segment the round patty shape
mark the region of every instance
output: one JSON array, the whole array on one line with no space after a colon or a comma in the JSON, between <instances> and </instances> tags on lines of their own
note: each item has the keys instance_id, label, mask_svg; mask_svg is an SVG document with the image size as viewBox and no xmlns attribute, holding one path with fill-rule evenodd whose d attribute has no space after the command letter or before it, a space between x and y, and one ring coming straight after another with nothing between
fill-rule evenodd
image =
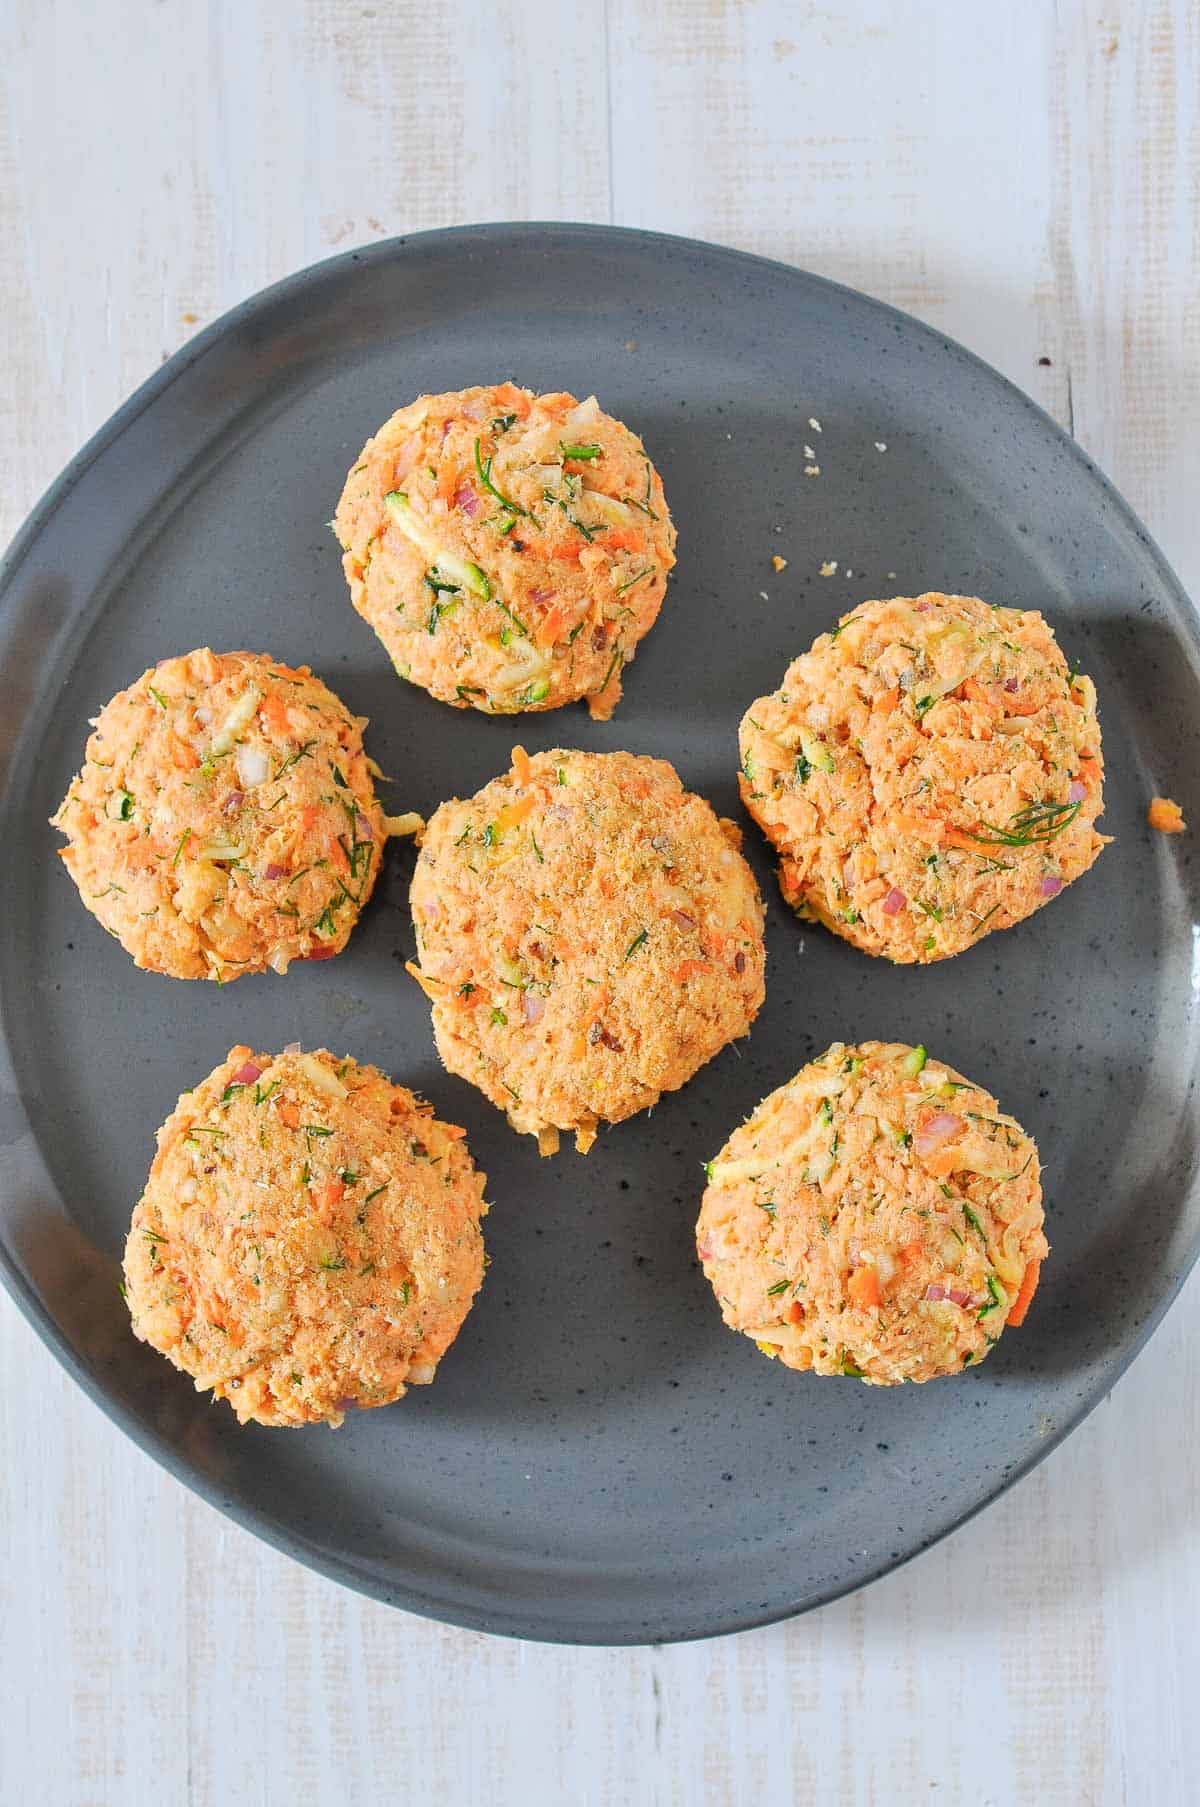
<instances>
[{"instance_id":1,"label":"round patty shape","mask_svg":"<svg viewBox=\"0 0 1200 1807\"><path fill-rule=\"evenodd\" d=\"M933 594L861 604L790 665L780 689L755 701L742 720L740 789L746 805L780 855L780 886L787 902L863 950L901 963L930 962L962 952L986 933L1022 921L1090 867L1106 842L1093 826L1103 807L1101 746L1094 684L1071 671L1040 612L990 606L977 598Z\"/></svg>"},{"instance_id":2,"label":"round patty shape","mask_svg":"<svg viewBox=\"0 0 1200 1807\"><path fill-rule=\"evenodd\" d=\"M84 763L52 821L69 839L61 854L86 906L142 968L184 979L230 980L268 967L282 975L292 960L326 958L342 950L376 880L387 832L411 832L419 818L385 818L375 795L361 734L364 726L307 667L291 668L260 654L201 651L163 661L107 704L95 720Z\"/></svg>"},{"instance_id":3,"label":"round patty shape","mask_svg":"<svg viewBox=\"0 0 1200 1807\"><path fill-rule=\"evenodd\" d=\"M674 557L675 534L657 473L636 434L601 410L593 396L581 403L567 393L537 395L509 383L420 398L394 415L367 444L348 476L334 522L354 606L380 637L400 676L453 705L497 713L552 709L586 697L593 717L608 720L621 694L621 671L657 617Z\"/></svg>"},{"instance_id":4,"label":"round patty shape","mask_svg":"<svg viewBox=\"0 0 1200 1807\"><path fill-rule=\"evenodd\" d=\"M698 1253L728 1325L755 1340L763 1352L798 1370L855 1375L872 1384L924 1381L982 1360L1007 1324L1022 1323L1047 1252L1038 1153L1032 1139L982 1090L917 1047L868 1041L856 1047L837 1043L768 1097L710 1164L697 1227Z\"/></svg>"},{"instance_id":5,"label":"round patty shape","mask_svg":"<svg viewBox=\"0 0 1200 1807\"><path fill-rule=\"evenodd\" d=\"M556 1151L559 1130L574 1130L581 1153L592 1145L598 1120L620 1121L679 1087L728 1042L746 1033L764 997L763 908L734 824L717 818L708 803L686 791L669 763L630 754L554 750L531 757L515 747L512 769L469 800L444 803L430 820L414 875L411 898L420 965L409 968L431 998L436 1044L447 1067L479 1086L521 1132L537 1134L543 1154Z\"/></svg>"},{"instance_id":6,"label":"round patty shape","mask_svg":"<svg viewBox=\"0 0 1200 1807\"><path fill-rule=\"evenodd\" d=\"M123 1265L134 1332L193 1378L196 1386L230 1402L239 1420L286 1426L317 1422L340 1424L346 1408L386 1405L403 1396L408 1384L426 1384L460 1328L482 1280L484 1260L481 1230L483 1177L472 1164L459 1128L438 1122L429 1107L375 1069L325 1052L261 1054L240 1045L177 1106L158 1134L158 1149L131 1224Z\"/></svg>"}]
</instances>

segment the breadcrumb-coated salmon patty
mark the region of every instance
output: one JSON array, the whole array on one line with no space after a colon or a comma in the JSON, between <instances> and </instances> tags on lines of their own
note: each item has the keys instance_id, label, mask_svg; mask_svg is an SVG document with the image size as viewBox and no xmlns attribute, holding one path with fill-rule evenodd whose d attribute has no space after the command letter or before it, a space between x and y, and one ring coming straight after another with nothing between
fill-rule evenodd
<instances>
[{"instance_id":1,"label":"breadcrumb-coated salmon patty","mask_svg":"<svg viewBox=\"0 0 1200 1807\"><path fill-rule=\"evenodd\" d=\"M599 1120L619 1122L682 1085L728 1042L747 1033L764 995L763 906L733 823L718 819L707 802L686 791L668 762L629 754L553 750L530 757L517 746L511 769L468 800L445 802L428 823L410 892L420 965L409 968L431 999L436 1042L445 1065L478 1086L521 1132L537 1134L544 1154L557 1150L559 1130L574 1130L582 1153L592 1144Z\"/></svg>"},{"instance_id":2,"label":"breadcrumb-coated salmon patty","mask_svg":"<svg viewBox=\"0 0 1200 1807\"><path fill-rule=\"evenodd\" d=\"M963 951L988 932L1017 923L1048 902L1090 867L1107 841L1094 827L1103 807L1103 764L1094 685L1068 666L1041 613L990 605L974 597L931 594L862 603L791 664L779 689L755 701L742 720L740 790L746 806L780 855L780 886L786 901L866 952L904 963L937 961Z\"/></svg>"},{"instance_id":3,"label":"breadcrumb-coated salmon patty","mask_svg":"<svg viewBox=\"0 0 1200 1807\"><path fill-rule=\"evenodd\" d=\"M640 439L590 397L581 403L568 393L537 394L507 383L421 397L392 416L368 442L347 478L334 523L354 607L377 633L400 675L452 705L496 713L551 709L586 697L595 718L608 719L620 697L622 670L657 617L674 557L675 532L658 476Z\"/></svg>"},{"instance_id":4,"label":"breadcrumb-coated salmon patty","mask_svg":"<svg viewBox=\"0 0 1200 1807\"><path fill-rule=\"evenodd\" d=\"M711 1162L696 1231L699 1256L727 1323L791 1368L857 1376L873 1384L925 1381L983 1360L1005 1327L1022 1323L1047 1253L1036 1144L989 1094L916 1046L867 1042L855 1047L837 1043L768 1097Z\"/></svg>"},{"instance_id":5,"label":"breadcrumb-coated salmon patty","mask_svg":"<svg viewBox=\"0 0 1200 1807\"><path fill-rule=\"evenodd\" d=\"M375 883L387 834L413 832L419 817L386 817L377 801L362 736L364 726L307 667L291 668L260 654L203 650L161 661L109 702L95 719L83 766L52 821L69 839L61 854L86 906L142 968L184 979L229 980L268 968L282 975L292 960L328 958L342 950Z\"/></svg>"},{"instance_id":6,"label":"breadcrumb-coated salmon patty","mask_svg":"<svg viewBox=\"0 0 1200 1807\"><path fill-rule=\"evenodd\" d=\"M240 1421L286 1426L317 1422L339 1425L347 1408L381 1406L401 1398L409 1384L426 1384L461 1326L483 1278L483 1177L472 1164L461 1129L435 1120L430 1107L374 1069L320 1050L271 1055L236 1046L221 1065L181 1100L158 1133L158 1150L132 1220L123 1265L134 1332L192 1377L197 1389L229 1401Z\"/></svg>"}]
</instances>

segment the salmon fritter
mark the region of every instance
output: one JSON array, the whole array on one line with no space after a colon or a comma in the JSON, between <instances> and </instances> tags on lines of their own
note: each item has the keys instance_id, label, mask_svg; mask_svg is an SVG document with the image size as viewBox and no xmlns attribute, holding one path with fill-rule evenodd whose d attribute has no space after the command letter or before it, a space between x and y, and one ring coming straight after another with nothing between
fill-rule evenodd
<instances>
[{"instance_id":1,"label":"salmon fritter","mask_svg":"<svg viewBox=\"0 0 1200 1807\"><path fill-rule=\"evenodd\" d=\"M585 697L595 719L609 719L621 694L621 673L657 617L674 557L675 532L659 478L640 439L590 397L581 403L568 393L537 395L507 383L421 397L392 416L368 442L347 478L334 523L353 605L378 635L400 676L452 705L496 713L552 709Z\"/></svg>"},{"instance_id":2,"label":"salmon fritter","mask_svg":"<svg viewBox=\"0 0 1200 1807\"><path fill-rule=\"evenodd\" d=\"M990 605L974 597L933 594L862 603L790 665L779 689L753 703L740 724L740 794L780 858L779 883L786 902L864 951L902 963L927 963L960 953L989 932L1011 926L1046 904L1091 866L1107 841L1094 827L1103 807L1103 764L1094 685L1069 667L1040 612Z\"/></svg>"},{"instance_id":3,"label":"salmon fritter","mask_svg":"<svg viewBox=\"0 0 1200 1807\"><path fill-rule=\"evenodd\" d=\"M511 769L468 800L443 803L428 824L410 892L419 964L408 968L430 997L437 1048L448 1068L478 1086L519 1131L537 1135L543 1154L557 1150L559 1130L573 1130L581 1153L592 1145L599 1121L619 1122L682 1085L729 1041L746 1034L764 997L763 907L753 876L739 852L739 830L685 788L668 762L629 754L553 750L530 757L517 746Z\"/></svg>"},{"instance_id":4,"label":"salmon fritter","mask_svg":"<svg viewBox=\"0 0 1200 1807\"><path fill-rule=\"evenodd\" d=\"M342 951L377 879L387 834L415 832L418 816L386 817L377 799L362 736L365 720L354 716L307 667L287 667L262 654L202 650L161 661L109 702L95 718L84 761L52 822L69 840L60 853L85 905L142 968L183 979L230 980L267 969L283 975L292 961L327 958Z\"/></svg>"},{"instance_id":5,"label":"salmon fritter","mask_svg":"<svg viewBox=\"0 0 1200 1807\"><path fill-rule=\"evenodd\" d=\"M990 1094L926 1054L924 1047L868 1042L853 1047L838 1042L768 1097L710 1163L696 1231L698 1254L727 1324L789 1367L885 1385L955 1373L987 1356L1005 1327L1022 1324L1048 1254L1036 1144Z\"/></svg>"},{"instance_id":6,"label":"salmon fritter","mask_svg":"<svg viewBox=\"0 0 1200 1807\"><path fill-rule=\"evenodd\" d=\"M376 1070L321 1050L270 1055L239 1046L193 1090L185 1092L158 1134L158 1149L131 1224L123 1265L134 1332L217 1398L227 1400L240 1420L276 1426L342 1422L346 1409L386 1405L402 1397L408 1385L428 1383L464 1321L483 1276L483 1176L475 1170L459 1128L435 1120L430 1107Z\"/></svg>"}]
</instances>

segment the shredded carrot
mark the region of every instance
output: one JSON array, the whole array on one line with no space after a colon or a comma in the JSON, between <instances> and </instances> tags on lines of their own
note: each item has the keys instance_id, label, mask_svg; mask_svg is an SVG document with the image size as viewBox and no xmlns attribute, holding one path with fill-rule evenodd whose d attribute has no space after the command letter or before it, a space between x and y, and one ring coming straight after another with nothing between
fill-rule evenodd
<instances>
[{"instance_id":1,"label":"shredded carrot","mask_svg":"<svg viewBox=\"0 0 1200 1807\"><path fill-rule=\"evenodd\" d=\"M449 505L458 486L459 472L450 459L443 457L438 465L437 497Z\"/></svg>"},{"instance_id":2,"label":"shredded carrot","mask_svg":"<svg viewBox=\"0 0 1200 1807\"><path fill-rule=\"evenodd\" d=\"M956 1155L953 1147L945 1147L936 1150L922 1158L922 1164L926 1172L935 1178L946 1178L954 1169Z\"/></svg>"},{"instance_id":3,"label":"shredded carrot","mask_svg":"<svg viewBox=\"0 0 1200 1807\"><path fill-rule=\"evenodd\" d=\"M534 631L534 640L536 645L543 648L554 643L560 636L566 624L568 613L564 605L556 603L546 614Z\"/></svg>"},{"instance_id":4,"label":"shredded carrot","mask_svg":"<svg viewBox=\"0 0 1200 1807\"><path fill-rule=\"evenodd\" d=\"M941 824L941 839L946 845L966 851L979 853L982 844L978 838L947 824Z\"/></svg>"},{"instance_id":5,"label":"shredded carrot","mask_svg":"<svg viewBox=\"0 0 1200 1807\"><path fill-rule=\"evenodd\" d=\"M299 1127L299 1115L298 1108L292 1100L282 1098L277 1105L277 1114L281 1122L288 1128L294 1130Z\"/></svg>"},{"instance_id":6,"label":"shredded carrot","mask_svg":"<svg viewBox=\"0 0 1200 1807\"><path fill-rule=\"evenodd\" d=\"M523 788L530 784L531 770L529 757L523 746L517 745L512 748L511 761L519 786Z\"/></svg>"},{"instance_id":7,"label":"shredded carrot","mask_svg":"<svg viewBox=\"0 0 1200 1807\"><path fill-rule=\"evenodd\" d=\"M179 769L190 770L199 766L200 762L199 757L192 746L178 737L173 735L171 742L171 753L173 764Z\"/></svg>"},{"instance_id":8,"label":"shredded carrot","mask_svg":"<svg viewBox=\"0 0 1200 1807\"><path fill-rule=\"evenodd\" d=\"M1169 834L1183 832L1186 826L1180 806L1170 798L1156 796L1152 799L1147 812L1147 820L1150 826L1161 832Z\"/></svg>"},{"instance_id":9,"label":"shredded carrot","mask_svg":"<svg viewBox=\"0 0 1200 1807\"><path fill-rule=\"evenodd\" d=\"M923 1250L923 1244L921 1238L914 1238L899 1248L898 1253L900 1262L906 1267L914 1266L920 1261Z\"/></svg>"},{"instance_id":10,"label":"shredded carrot","mask_svg":"<svg viewBox=\"0 0 1200 1807\"><path fill-rule=\"evenodd\" d=\"M804 1313L803 1308L799 1300L793 1300L788 1311L788 1321L797 1324L803 1322Z\"/></svg>"},{"instance_id":11,"label":"shredded carrot","mask_svg":"<svg viewBox=\"0 0 1200 1807\"><path fill-rule=\"evenodd\" d=\"M900 702L900 690L898 685L877 694L872 701L872 711L886 718L894 712Z\"/></svg>"},{"instance_id":12,"label":"shredded carrot","mask_svg":"<svg viewBox=\"0 0 1200 1807\"><path fill-rule=\"evenodd\" d=\"M545 555L557 559L578 560L587 543L581 536L576 540L570 541L566 540L551 544L544 547Z\"/></svg>"},{"instance_id":13,"label":"shredded carrot","mask_svg":"<svg viewBox=\"0 0 1200 1807\"><path fill-rule=\"evenodd\" d=\"M1039 1259L1031 1259L1027 1264L1017 1296L1008 1314L1006 1322L1008 1327L1020 1327L1024 1322L1027 1312L1038 1286L1041 1263Z\"/></svg>"},{"instance_id":14,"label":"shredded carrot","mask_svg":"<svg viewBox=\"0 0 1200 1807\"><path fill-rule=\"evenodd\" d=\"M985 706L990 706L992 699L982 685L973 677L969 677L962 683L961 688L965 699L976 702Z\"/></svg>"},{"instance_id":15,"label":"shredded carrot","mask_svg":"<svg viewBox=\"0 0 1200 1807\"><path fill-rule=\"evenodd\" d=\"M892 818L896 828L902 832L911 834L929 844L936 844L942 836L945 825L941 818L910 812L897 811Z\"/></svg>"},{"instance_id":16,"label":"shredded carrot","mask_svg":"<svg viewBox=\"0 0 1200 1807\"><path fill-rule=\"evenodd\" d=\"M708 962L694 959L689 959L682 962L675 970L674 977L677 983L684 983L690 976L703 976L708 970Z\"/></svg>"},{"instance_id":17,"label":"shredded carrot","mask_svg":"<svg viewBox=\"0 0 1200 1807\"><path fill-rule=\"evenodd\" d=\"M260 703L259 715L265 730L272 738L278 739L287 737L289 730L289 721L286 703L278 693L273 691L267 694Z\"/></svg>"},{"instance_id":18,"label":"shredded carrot","mask_svg":"<svg viewBox=\"0 0 1200 1807\"><path fill-rule=\"evenodd\" d=\"M644 553L646 549L645 535L638 529L632 527L611 531L604 536L603 543L606 551L627 551L635 553Z\"/></svg>"},{"instance_id":19,"label":"shredded carrot","mask_svg":"<svg viewBox=\"0 0 1200 1807\"><path fill-rule=\"evenodd\" d=\"M497 814L496 825L500 831L516 826L528 816L536 806L537 798L535 792L527 791L522 797L503 807Z\"/></svg>"},{"instance_id":20,"label":"shredded carrot","mask_svg":"<svg viewBox=\"0 0 1200 1807\"><path fill-rule=\"evenodd\" d=\"M319 1220L326 1224L330 1223L334 1208L345 1194L345 1183L338 1181L328 1181L316 1198L316 1209Z\"/></svg>"},{"instance_id":21,"label":"shredded carrot","mask_svg":"<svg viewBox=\"0 0 1200 1807\"><path fill-rule=\"evenodd\" d=\"M422 972L412 961L405 963L405 969L418 984L432 1002L437 1003L444 1000L448 989L443 982Z\"/></svg>"},{"instance_id":22,"label":"shredded carrot","mask_svg":"<svg viewBox=\"0 0 1200 1807\"><path fill-rule=\"evenodd\" d=\"M529 397L511 383L506 383L497 387L494 392L495 402L500 406L517 414L519 418L524 419L529 415L531 406ZM542 398L543 402L548 398Z\"/></svg>"},{"instance_id":23,"label":"shredded carrot","mask_svg":"<svg viewBox=\"0 0 1200 1807\"><path fill-rule=\"evenodd\" d=\"M847 1295L853 1304L866 1308L878 1308L882 1303L882 1295L878 1275L873 1267L865 1266L856 1269L852 1272L847 1283Z\"/></svg>"}]
</instances>

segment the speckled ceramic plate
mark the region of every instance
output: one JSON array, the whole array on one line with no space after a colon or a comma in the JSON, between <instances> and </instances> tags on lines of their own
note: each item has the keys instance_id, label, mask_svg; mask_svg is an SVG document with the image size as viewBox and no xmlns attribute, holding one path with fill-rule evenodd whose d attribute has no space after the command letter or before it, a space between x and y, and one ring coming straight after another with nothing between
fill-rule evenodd
<instances>
[{"instance_id":1,"label":"speckled ceramic plate","mask_svg":"<svg viewBox=\"0 0 1200 1807\"><path fill-rule=\"evenodd\" d=\"M1200 665L1195 618L1160 554L1107 482L1036 406L961 348L884 306L795 270L697 243L596 227L488 226L399 240L317 266L251 300L191 342L141 389L63 474L11 550L0 611L2 810L0 825L0 1256L12 1294L75 1377L134 1438L210 1501L299 1559L381 1599L489 1631L580 1642L656 1641L716 1633L800 1611L878 1575L957 1525L1038 1460L1107 1390L1163 1311L1198 1250L1196 872L1188 847L1146 831L1146 799L1162 789L1200 816ZM889 968L789 916L753 825L745 838L768 901L767 1002L751 1036L645 1117L604 1133L590 1155L543 1161L476 1092L439 1069L424 998L404 973L411 849L389 849L386 876L344 957L220 989L141 974L80 906L47 827L98 705L157 658L205 643L308 662L371 722L368 745L396 782L391 806L428 810L504 768L511 743L627 748L670 758L689 784L736 817L736 722L813 635L862 598L934 587L1041 608L1099 686L1113 848L1058 903L953 961L927 970ZM159 1125L180 1092L239 1040L271 1048L296 1038L378 1063L464 1125L489 1181L491 1267L481 1298L432 1388L332 1432L244 1430L132 1337L117 1286L119 1251ZM1051 1257L1031 1319L979 1369L926 1387L888 1390L788 1373L723 1327L693 1254L701 1166L761 1096L836 1037L918 1040L992 1089L1037 1137L1046 1163ZM612 724L593 725L581 707L513 721L451 711L397 682L372 634L350 609L328 521L352 456L385 413L418 393L508 377L540 389L591 390L642 433L662 473L679 530L679 566ZM804 441L819 446L820 478L804 478Z\"/></svg>"}]
</instances>

